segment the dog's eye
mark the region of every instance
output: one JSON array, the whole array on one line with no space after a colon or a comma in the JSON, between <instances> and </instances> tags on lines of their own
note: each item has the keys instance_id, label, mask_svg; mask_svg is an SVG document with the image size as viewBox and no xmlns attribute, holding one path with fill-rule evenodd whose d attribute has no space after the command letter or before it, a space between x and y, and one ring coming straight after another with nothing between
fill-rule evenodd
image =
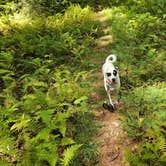
<instances>
[{"instance_id":1,"label":"dog's eye","mask_svg":"<svg viewBox=\"0 0 166 166\"><path fill-rule=\"evenodd\" d=\"M117 71L115 69L113 72L114 77L115 76L117 75Z\"/></svg>"},{"instance_id":2,"label":"dog's eye","mask_svg":"<svg viewBox=\"0 0 166 166\"><path fill-rule=\"evenodd\" d=\"M111 73L106 73L106 74L108 77L111 76Z\"/></svg>"}]
</instances>

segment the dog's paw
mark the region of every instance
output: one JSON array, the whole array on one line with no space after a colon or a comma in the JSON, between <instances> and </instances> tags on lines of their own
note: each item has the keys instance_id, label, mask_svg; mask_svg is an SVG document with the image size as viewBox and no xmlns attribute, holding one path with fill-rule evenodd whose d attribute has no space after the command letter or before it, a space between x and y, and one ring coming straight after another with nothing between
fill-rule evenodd
<instances>
[{"instance_id":1,"label":"dog's paw","mask_svg":"<svg viewBox=\"0 0 166 166\"><path fill-rule=\"evenodd\" d=\"M108 110L112 112L116 109L114 105L109 104L105 103L103 103L103 108Z\"/></svg>"},{"instance_id":2,"label":"dog's paw","mask_svg":"<svg viewBox=\"0 0 166 166\"><path fill-rule=\"evenodd\" d=\"M108 105L109 107L109 111L113 111L112 112L116 109L115 105L108 104L110 105Z\"/></svg>"},{"instance_id":3,"label":"dog's paw","mask_svg":"<svg viewBox=\"0 0 166 166\"><path fill-rule=\"evenodd\" d=\"M103 108L108 110L109 109L109 105L107 103L103 103Z\"/></svg>"}]
</instances>

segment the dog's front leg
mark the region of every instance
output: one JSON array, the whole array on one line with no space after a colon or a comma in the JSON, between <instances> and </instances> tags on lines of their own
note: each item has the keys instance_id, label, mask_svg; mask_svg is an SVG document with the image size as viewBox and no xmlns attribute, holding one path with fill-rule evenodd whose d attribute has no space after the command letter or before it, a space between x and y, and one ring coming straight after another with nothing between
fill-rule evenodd
<instances>
[{"instance_id":1,"label":"dog's front leg","mask_svg":"<svg viewBox=\"0 0 166 166\"><path fill-rule=\"evenodd\" d=\"M109 90L108 92L107 90L107 96L108 94L110 104L112 108L110 109L114 110L115 108L112 101L110 94Z\"/></svg>"}]
</instances>

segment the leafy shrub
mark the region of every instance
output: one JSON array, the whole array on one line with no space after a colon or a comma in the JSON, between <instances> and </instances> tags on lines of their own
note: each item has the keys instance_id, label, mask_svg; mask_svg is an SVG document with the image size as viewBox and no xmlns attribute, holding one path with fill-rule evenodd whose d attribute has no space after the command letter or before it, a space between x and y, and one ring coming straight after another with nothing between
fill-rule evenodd
<instances>
[{"instance_id":1,"label":"leafy shrub","mask_svg":"<svg viewBox=\"0 0 166 166\"><path fill-rule=\"evenodd\" d=\"M68 165L72 159L76 156L76 150L82 145L77 143L73 140L74 136L68 127L69 121L68 123L69 118L73 118L82 112L83 112L82 117L86 118L86 113L88 109L86 104L88 97L82 97L85 93L88 94L85 90L85 86L81 87L84 81L86 73L82 72L74 75L68 70L56 70L47 73L48 77L48 81L45 81L45 74L41 75L37 71L31 75L24 75L18 79L12 79L12 86L7 86L3 88L1 93L2 103L0 111L1 115L1 122L0 120L2 134L0 139L1 145L1 153L4 161L8 161L7 157L13 158L9 162L13 160L18 164L29 164L34 163L38 165L46 163L50 165L54 165L60 161L59 150L63 153L62 165ZM22 92L20 96L16 96L18 92ZM82 82L80 85L78 81L82 78ZM17 84L21 84L18 88ZM12 93L14 89L16 93ZM72 120L69 124L73 124ZM86 91L90 91L87 88Z\"/></svg>"},{"instance_id":2,"label":"leafy shrub","mask_svg":"<svg viewBox=\"0 0 166 166\"><path fill-rule=\"evenodd\" d=\"M157 80L164 81L163 75L165 75L164 62L163 64L164 56L164 44L165 42L163 36L165 34L164 30L165 24L164 20L155 16L153 16L149 13L135 14L137 13L129 12L127 11L126 7L115 7L111 9L106 9L102 12L108 16L108 22L111 26L110 30L113 34L114 38L114 42L115 44L111 46L111 49L114 49L117 54L119 58L119 62L124 61L118 65L126 71L122 73L122 81L125 81L124 84L129 84L130 86L135 85L141 85L143 81Z\"/></svg>"},{"instance_id":3,"label":"leafy shrub","mask_svg":"<svg viewBox=\"0 0 166 166\"><path fill-rule=\"evenodd\" d=\"M165 147L166 143L165 138L165 107L166 109L165 100L165 82L160 83L165 80L164 76L166 72L165 67L165 42L163 36L165 33L164 29L165 25L163 11L163 6L159 7L159 1L151 1L150 5L143 5L150 1L130 1L132 6L126 6L114 7L110 9L106 9L102 11L108 18L107 24L110 25L110 31L113 35L114 44L113 44L107 48L118 55L119 61L117 62L120 68L122 88L122 100L126 103L126 107L121 110L123 114L122 116L124 127L128 134L134 141L136 145L135 148L128 149L126 152L126 159L132 166L155 165L165 165L166 161L165 153L166 155ZM142 5L143 9L138 10ZM138 2L138 6L134 5ZM130 7L131 11L127 11ZM128 2L127 0L124 4Z\"/></svg>"},{"instance_id":4,"label":"leafy shrub","mask_svg":"<svg viewBox=\"0 0 166 166\"><path fill-rule=\"evenodd\" d=\"M96 33L96 29L97 25L90 23L92 12L88 7L83 9L79 6L72 6L63 14L39 18L34 16L34 20L28 16L24 17L23 13L16 13L12 16L7 17L3 14L1 22L1 37L0 41L1 45L0 60L0 113L0 128L1 132L0 141L0 159L5 163L9 165L48 165L52 166L59 165L70 165L72 162L77 163L82 159L75 159L79 148L79 153L86 152L85 148L92 147L89 137L96 128L96 126L82 121L83 128L78 124L77 117L87 119L92 122L93 118L92 114L89 110L88 105L88 98L91 90L89 84L86 80L87 71L83 71L79 72L79 65L83 56L86 56L89 50L87 47L93 45L93 33ZM77 67L75 62L79 62ZM91 151L92 155L95 150Z\"/></svg>"},{"instance_id":5,"label":"leafy shrub","mask_svg":"<svg viewBox=\"0 0 166 166\"><path fill-rule=\"evenodd\" d=\"M68 0L38 0L40 1L34 0L28 0L27 2L29 5L31 9L30 10L35 13L36 12L37 14L41 14L44 13L48 15L52 15L56 13L61 13L59 12L64 13L65 11L65 10L70 4Z\"/></svg>"},{"instance_id":6,"label":"leafy shrub","mask_svg":"<svg viewBox=\"0 0 166 166\"><path fill-rule=\"evenodd\" d=\"M147 1L142 0L138 0L134 1L130 0L126 0L126 2L124 2L124 5L130 9L130 11L134 11L136 13L144 13L148 12L152 14L153 15L158 15L162 17L162 16L164 13L166 5L166 2L163 0L145 0Z\"/></svg>"},{"instance_id":7,"label":"leafy shrub","mask_svg":"<svg viewBox=\"0 0 166 166\"><path fill-rule=\"evenodd\" d=\"M59 13L65 13L65 11L69 6L74 5L79 5L84 8L88 6L96 10L98 10L102 9L106 7L119 6L117 5L125 4L124 0L115 0L117 1L111 0L102 0L98 1L92 0L29 0L25 1L21 0L17 0L13 1L9 0L4 0L6 1L0 2L1 8L0 12L9 14L10 13L14 13L15 11L19 11L23 9L27 12L31 14L38 15L53 15ZM129 4L128 2L127 6Z\"/></svg>"},{"instance_id":8,"label":"leafy shrub","mask_svg":"<svg viewBox=\"0 0 166 166\"><path fill-rule=\"evenodd\" d=\"M165 94L166 83L160 83L153 86L141 87L134 89L126 98L125 96L123 100L129 104L124 108L125 114L124 126L130 137L134 139L139 140L137 147L133 152L129 151L127 153L127 159L133 166L142 165L165 165L166 161L165 155L166 151L165 146L166 146L165 137L165 116L166 118L165 110L166 106L165 103L166 99Z\"/></svg>"},{"instance_id":9,"label":"leafy shrub","mask_svg":"<svg viewBox=\"0 0 166 166\"><path fill-rule=\"evenodd\" d=\"M63 63L73 63L73 66L75 61L80 62L82 57L89 53L88 46L92 46L94 42L93 36L96 32L97 24L91 22L93 13L89 7L83 9L79 6L71 6L64 15L60 15L50 16L46 18L35 18L33 22L31 18L27 17L22 20L21 13L17 15L20 19L3 17L2 22L1 37L0 41L2 50L12 52L12 54L15 58L14 63L17 68L22 68L22 66L26 67L26 71L33 72L37 66L44 62L49 62L49 65L55 66L56 64ZM42 62L40 58L47 60ZM18 71L23 72L25 71L19 70Z\"/></svg>"}]
</instances>

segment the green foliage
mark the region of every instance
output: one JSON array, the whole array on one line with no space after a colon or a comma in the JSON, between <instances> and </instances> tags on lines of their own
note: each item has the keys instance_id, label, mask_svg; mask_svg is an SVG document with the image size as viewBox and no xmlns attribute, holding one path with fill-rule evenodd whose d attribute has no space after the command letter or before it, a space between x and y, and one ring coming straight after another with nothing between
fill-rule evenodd
<instances>
[{"instance_id":1,"label":"green foliage","mask_svg":"<svg viewBox=\"0 0 166 166\"><path fill-rule=\"evenodd\" d=\"M109 31L113 34L114 45L113 44L107 48L110 49L118 55L118 65L120 69L122 88L122 100L126 103L126 107L121 109L124 128L137 146L131 150L128 149L126 153L126 159L132 166L157 165L165 165L166 161L165 154L165 147L166 143L165 136L165 118L166 116L165 111L166 107L165 102L166 101L165 94L165 76L166 72L165 63L165 39L162 37L165 36L165 24L164 15L165 1L142 1L126 1L123 6L106 9L101 12L108 17L107 24L111 27Z\"/></svg>"},{"instance_id":2,"label":"green foliage","mask_svg":"<svg viewBox=\"0 0 166 166\"><path fill-rule=\"evenodd\" d=\"M0 128L1 132L0 141L0 159L5 163L9 163L9 165L48 165L52 166L59 165L68 165L75 161L77 150L81 147L83 138L78 137L76 140L75 135L88 132L84 129L80 132L79 128L73 119L81 114L85 120L89 115L88 100L91 89L87 80L87 71L83 70L79 71L79 66L81 63L82 56L86 56L89 51L89 47L93 44L93 33L96 33L97 24L93 24L92 17L93 13L89 6L83 9L79 6L72 6L63 14L59 14L40 18L26 15L22 12L18 12L8 13L8 18L4 13L1 17L0 40L1 45L0 60L0 100L1 104L0 109ZM82 121L82 125L90 129L97 126L87 124ZM90 145L88 136L85 138L84 146L89 147ZM90 116L90 121L93 121L93 116ZM74 63L77 62L77 67Z\"/></svg>"},{"instance_id":3,"label":"green foliage","mask_svg":"<svg viewBox=\"0 0 166 166\"><path fill-rule=\"evenodd\" d=\"M118 61L121 72L122 92L123 96L122 100L126 103L126 107L119 111L123 112L124 123L124 127L128 134L139 145L132 151L128 150L126 154L126 158L132 166L155 165L165 165L166 161L165 124L166 117L165 108L165 76L166 72L165 63L165 0L137 0L133 1L129 0L108 0L97 1L53 0L30 0L26 1L20 0L12 1L10 0L0 1L0 105L0 129L1 133L0 138L0 165L12 165L29 166L48 165L52 166L59 165L71 165L75 166L82 165L94 165L97 163L96 158L98 154L96 145L93 143L92 139L97 129L93 115L89 109L90 104L88 100L92 90L87 80L87 76L94 65L87 62L88 57L93 56L97 57L100 53L93 52L94 42L96 37L100 37L103 33L98 22L94 21L94 14L93 9L101 9L105 7L113 7L102 11L102 13L109 18L104 24L110 26L109 32L113 35L113 39L114 43L108 46L106 52L112 52L118 54Z\"/></svg>"},{"instance_id":4,"label":"green foliage","mask_svg":"<svg viewBox=\"0 0 166 166\"><path fill-rule=\"evenodd\" d=\"M142 14L133 13L133 11L128 12L125 6L121 7L116 7L109 9L103 10L103 13L108 16L108 22L111 26L110 32L113 33L114 39L114 43L111 47L114 51L114 52L118 54L119 60L125 62L118 65L126 71L122 73L122 81L124 81L124 84L129 84L129 86L141 85L143 81L148 81L153 80L164 81L164 76L166 72L165 67L165 61L164 63L165 58L164 53L165 55L165 39L162 37L165 36L165 24L164 19L150 14L151 13L140 13Z\"/></svg>"},{"instance_id":5,"label":"green foliage","mask_svg":"<svg viewBox=\"0 0 166 166\"><path fill-rule=\"evenodd\" d=\"M164 13L166 5L166 2L163 0L137 0L136 1L130 0L126 0L126 2L124 3L130 10L135 12L138 13L144 13L148 12L152 14L153 15L157 15L162 16Z\"/></svg>"},{"instance_id":6,"label":"green foliage","mask_svg":"<svg viewBox=\"0 0 166 166\"><path fill-rule=\"evenodd\" d=\"M60 13L61 11L61 13L65 12L65 10L70 4L69 0L38 0L40 1L36 0L28 0L26 3L29 5L30 9L30 11L35 12L37 14L41 14L43 13L47 15L52 15L56 13Z\"/></svg>"},{"instance_id":7,"label":"green foliage","mask_svg":"<svg viewBox=\"0 0 166 166\"><path fill-rule=\"evenodd\" d=\"M66 149L63 153L63 159L61 160L61 164L64 166L68 166L73 158L75 155L76 157L77 150L82 146L80 145L72 145L72 146Z\"/></svg>"},{"instance_id":8,"label":"green foliage","mask_svg":"<svg viewBox=\"0 0 166 166\"><path fill-rule=\"evenodd\" d=\"M10 52L15 59L14 60L15 67L18 68L26 67L26 72L28 71L32 73L40 66L46 67L47 66L54 66L60 63L69 63L80 62L82 56L86 56L89 52L89 46L93 45L94 41L93 37L96 32L97 24L92 21L93 11L88 7L83 9L79 6L71 6L65 13L64 15L58 14L53 16L43 17L42 18L38 17L32 18L20 12L9 18L2 16L2 20L0 23L2 25L0 29L1 39L0 38L1 47L4 52ZM44 61L41 60L44 59Z\"/></svg>"},{"instance_id":9,"label":"green foliage","mask_svg":"<svg viewBox=\"0 0 166 166\"><path fill-rule=\"evenodd\" d=\"M127 159L133 166L142 165L165 165L166 161L165 155L166 151L165 130L165 121L166 115L165 111L166 107L165 101L166 101L165 93L166 85L165 83L160 83L153 86L142 87L136 88L126 97L125 96L123 100L129 104L124 108L125 115L124 126L130 137L140 142L133 154L130 150L126 155Z\"/></svg>"},{"instance_id":10,"label":"green foliage","mask_svg":"<svg viewBox=\"0 0 166 166\"><path fill-rule=\"evenodd\" d=\"M102 10L100 9L116 6L121 6L121 5L125 6L131 11L138 13L144 13L149 12L153 15L160 15L160 16L164 13L166 5L166 2L163 0L133 0L102 0L98 1L92 0L37 0L26 0L28 1L18 0L13 1L11 0L4 0L0 2L1 12L12 13L16 11L18 11L22 9L26 10L32 14L43 15L52 15L58 13L64 13L67 8L72 4L77 5L79 4L82 7L86 7L87 5L92 7L96 10Z\"/></svg>"},{"instance_id":11,"label":"green foliage","mask_svg":"<svg viewBox=\"0 0 166 166\"><path fill-rule=\"evenodd\" d=\"M43 74L42 76L35 72L33 75L24 77L20 80L18 79L17 81L21 81L21 87L14 86L22 95L15 96L12 92L14 88L8 89L10 87L3 88L1 94L3 96L2 100L1 111L1 129L2 134L1 137L1 153L5 155L9 155L16 160L18 164L24 165L25 163L31 165L32 162L37 165L44 164L45 162L52 166L59 162L60 157L58 153L59 149L65 150L63 160L62 160L65 165L68 165L75 155L76 150L80 147L73 139L74 135L68 131L68 120L72 118L81 112L85 112L84 117L85 119L86 115L87 109L87 104L88 97L83 96L84 93L88 93L89 89L85 89L79 82L82 78L82 84L85 80L85 72L81 72L73 75L67 67L66 70L56 70L49 73L49 80L44 82L39 80L44 79L45 75ZM15 159L14 154L19 154ZM3 161L8 160L4 156ZM71 148L67 147L72 144L76 144L71 146ZM37 77L34 81L33 77ZM77 92L75 89L77 86ZM11 96L9 99L9 94ZM38 74L39 76L37 80ZM16 80L12 81L16 82Z\"/></svg>"}]
</instances>

